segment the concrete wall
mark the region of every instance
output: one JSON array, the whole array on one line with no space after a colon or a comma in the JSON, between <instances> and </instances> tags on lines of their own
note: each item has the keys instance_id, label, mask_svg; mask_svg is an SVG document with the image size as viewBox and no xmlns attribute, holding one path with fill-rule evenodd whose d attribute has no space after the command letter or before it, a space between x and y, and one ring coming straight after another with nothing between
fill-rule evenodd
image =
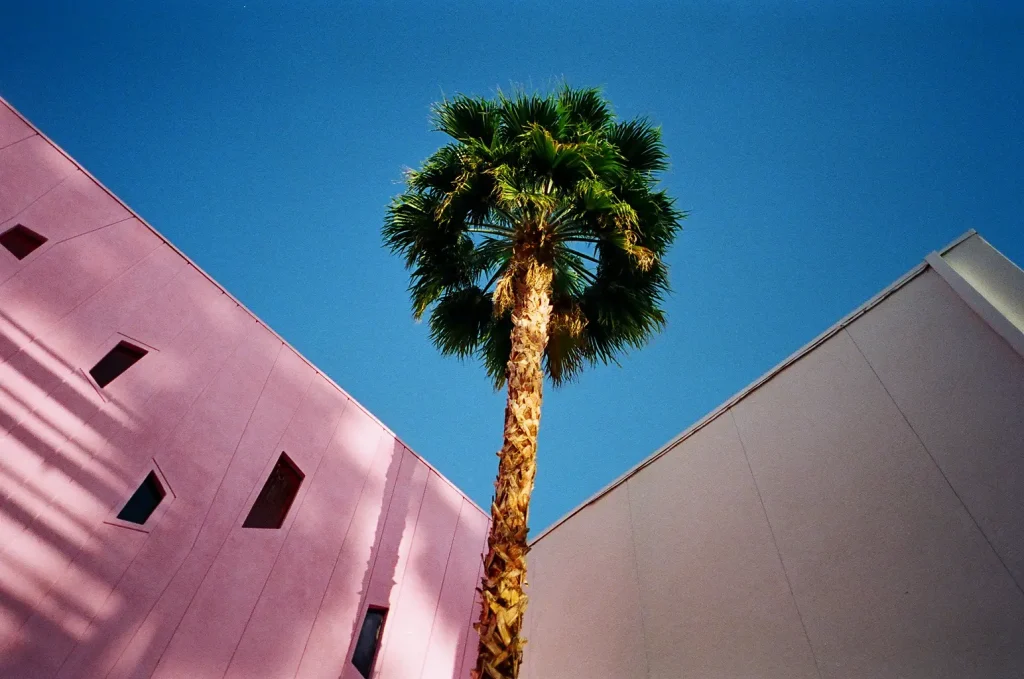
<instances>
[{"instance_id":1,"label":"concrete wall","mask_svg":"<svg viewBox=\"0 0 1024 679\"><path fill-rule=\"evenodd\" d=\"M956 271L927 268L842 327L541 537L531 551L531 606L527 615L526 679L721 678L951 678L1024 677L1024 357L954 291ZM970 245L978 268L994 255L980 239Z\"/></svg>"},{"instance_id":2,"label":"concrete wall","mask_svg":"<svg viewBox=\"0 0 1024 679\"><path fill-rule=\"evenodd\" d=\"M488 517L462 494L0 101L0 232L21 223L49 239L22 261L0 248L0 676L14 678L357 677L350 661L353 634L370 604L390 607L375 672L376 677L442 679L465 676L476 641L470 628ZM275 531L240 527L280 452L285 451L306 475L283 527ZM158 470L170 490L157 513L140 529L117 522L113 517L149 471ZM149 354L103 390L97 387L86 371L123 337L149 348Z\"/></svg>"}]
</instances>

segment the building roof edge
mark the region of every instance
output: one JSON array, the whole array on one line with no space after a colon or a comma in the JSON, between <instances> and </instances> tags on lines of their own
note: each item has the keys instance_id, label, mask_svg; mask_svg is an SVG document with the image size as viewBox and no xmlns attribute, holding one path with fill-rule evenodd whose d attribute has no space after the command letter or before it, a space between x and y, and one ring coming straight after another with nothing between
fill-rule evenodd
<instances>
[{"instance_id":1,"label":"building roof edge","mask_svg":"<svg viewBox=\"0 0 1024 679\"><path fill-rule=\"evenodd\" d=\"M534 545L582 510L593 504L712 422L791 365L826 341L886 299L930 267L927 261L923 261L823 332L757 379L725 401L651 454L539 533L529 544ZM941 256L977 233L973 228L967 231L936 253Z\"/></svg>"},{"instance_id":2,"label":"building roof edge","mask_svg":"<svg viewBox=\"0 0 1024 679\"><path fill-rule=\"evenodd\" d=\"M434 473L453 488L474 507L488 517L490 513L486 511L421 455L417 453L373 413L354 398L328 375L320 369L211 276L133 209L122 200L60 146L44 133L4 98L0 95L0 103L7 108L31 129L60 153L119 204L191 266L208 280L258 323L264 327L317 373L325 379L347 399L370 417L412 454L421 461Z\"/></svg>"}]
</instances>

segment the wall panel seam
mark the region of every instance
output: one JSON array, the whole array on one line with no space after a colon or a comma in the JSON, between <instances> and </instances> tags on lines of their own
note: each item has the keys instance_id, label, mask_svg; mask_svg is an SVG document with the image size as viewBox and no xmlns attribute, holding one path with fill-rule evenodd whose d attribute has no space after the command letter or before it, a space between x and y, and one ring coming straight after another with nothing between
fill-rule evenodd
<instances>
[{"instance_id":1,"label":"wall panel seam","mask_svg":"<svg viewBox=\"0 0 1024 679\"><path fill-rule=\"evenodd\" d=\"M77 372L73 367L60 378L60 382L47 392L43 398L44 403L53 399L53 395L63 388ZM80 429L64 437L58 447L53 450L56 455L60 455L68 445L82 448L77 439L83 434ZM57 356L45 344L39 335L31 336L28 343L9 358L13 358L33 345L38 345L51 354ZM83 427L88 427L95 420L101 416L109 402L104 399L104 403L97 406L95 411L86 420L80 420ZM87 543L96 533L96 528L84 536L80 546L74 554L69 555L68 568L72 565ZM47 597L57 585L59 578L35 599L37 603ZM42 498L47 507L52 506L56 495L50 494ZM52 330L57 329L68 314L66 314L48 328ZM17 427L22 426L24 419L17 421L4 435L10 434ZM45 511L41 508L31 515L33 525L40 512ZM33 415L38 412L38 407L28 411L29 416ZM146 398L146 404L153 396L155 392ZM139 263L149 257L148 253ZM30 530L31 526L25 526L25 530ZM50 459L50 456L45 456L44 461ZM25 336L29 336L29 332L24 332Z\"/></svg>"},{"instance_id":2,"label":"wall panel seam","mask_svg":"<svg viewBox=\"0 0 1024 679\"><path fill-rule=\"evenodd\" d=\"M163 445L171 438L213 381L234 355L244 338L244 333L242 338L233 346L231 352L225 359L192 401L158 445L153 447L154 453L162 449ZM134 563L144 545L140 545L126 565L112 586L98 609L102 609L113 595ZM84 640L89 637L84 636L75 645L65 658L55 676L59 676L60 672ZM92 629L95 614L89 621L88 629ZM127 647L127 644L118 657L120 659ZM132 638L139 632L137 628ZM156 527L150 535L156 533ZM117 660L111 668L115 667Z\"/></svg>"},{"instance_id":3,"label":"wall panel seam","mask_svg":"<svg viewBox=\"0 0 1024 679\"><path fill-rule=\"evenodd\" d=\"M338 416L337 421L312 472L309 476L310 481L300 503L294 508L295 516L281 540L273 561L262 586L259 594L256 598L226 666L222 677L227 676L233 663L233 660L249 626L267 586L274 574L274 570L291 532L295 528L302 508L308 500L312 492L313 480L321 467L340 426L343 420L343 413L350 403L347 399Z\"/></svg>"},{"instance_id":4,"label":"wall panel seam","mask_svg":"<svg viewBox=\"0 0 1024 679\"><path fill-rule=\"evenodd\" d=\"M645 674L649 679L651 676L651 669L649 649L644 613L644 606L640 581L640 574L639 563L635 538L635 532L632 508L630 488L631 484L627 481L625 484L627 504L627 509L629 517L629 529L634 569L637 601L640 618L640 624L644 653L646 670Z\"/></svg>"},{"instance_id":5,"label":"wall panel seam","mask_svg":"<svg viewBox=\"0 0 1024 679\"><path fill-rule=\"evenodd\" d=\"M667 454L684 441L709 425L728 410L742 401L780 375L787 369L830 339L920 275L929 269L927 263L920 263L880 292L792 354L780 363L709 412L655 451L543 530L530 544L534 545L582 510L596 502L648 466ZM974 233L970 230L942 251L947 250Z\"/></svg>"},{"instance_id":6,"label":"wall panel seam","mask_svg":"<svg viewBox=\"0 0 1024 679\"><path fill-rule=\"evenodd\" d=\"M805 621L794 591L791 580L784 562L774 529L772 525L758 484L751 465L748 454L734 410L731 406L728 411L732 421L736 435L750 474L775 551L786 582L793 605L796 612L815 667L817 676L821 679L822 675L820 667L814 647L809 635Z\"/></svg>"},{"instance_id":7,"label":"wall panel seam","mask_svg":"<svg viewBox=\"0 0 1024 679\"><path fill-rule=\"evenodd\" d=\"M15 220L26 211L51 192L59 187L72 176L74 175L74 167L72 171L62 177L52 186L51 186L38 196L30 201L26 206L19 210L14 214L1 220L4 222Z\"/></svg>"},{"instance_id":8,"label":"wall panel seam","mask_svg":"<svg viewBox=\"0 0 1024 679\"><path fill-rule=\"evenodd\" d=\"M46 392L39 405L31 408L25 407L26 414L12 424L3 434L3 438L14 434L16 428L23 426L26 418L37 414L41 406L53 400L54 394L58 393L74 377L81 376L77 369L83 366L74 366L50 349L42 336L46 332L58 331L65 320L84 303L149 258L154 252L150 251L127 269L104 285L98 290L52 323L45 330L30 335L29 330L12 318L7 321L18 327L25 336L29 337L29 341L0 363L6 364L19 355L25 353L34 345L61 360L65 370L59 378L59 382ZM59 445L53 449L56 456L62 453L66 444L79 446L77 439L81 436L81 428L63 437ZM102 404L96 406L96 410L85 420L78 418L84 428L102 414L109 401L105 395ZM122 322L134 313L134 308L122 318ZM54 496L44 498L48 507ZM44 462L53 458L49 454L42 458ZM140 306L150 298L138 302ZM95 345L91 345L87 348L91 351ZM121 405L115 400L115 405Z\"/></svg>"},{"instance_id":9,"label":"wall panel seam","mask_svg":"<svg viewBox=\"0 0 1024 679\"><path fill-rule=\"evenodd\" d=\"M418 505L411 535L410 535L408 551L401 575L397 571L397 562L393 580L397 585L397 593L392 586L391 590L394 594L394 604L389 607L389 615L392 610L399 609L405 589L405 573L408 569L413 553L417 533L419 528L420 518L430 479L429 472L433 470L428 469L428 475L425 481ZM390 645L391 638L385 632L378 647L378 658L385 658ZM400 540L398 549L399 553L402 545ZM373 572L370 576L372 582ZM389 594L389 604L391 603Z\"/></svg>"},{"instance_id":10,"label":"wall panel seam","mask_svg":"<svg viewBox=\"0 0 1024 679\"><path fill-rule=\"evenodd\" d=\"M945 472L895 399L886 386L869 360L859 346L848 329L843 329L883 390L911 432L954 496L990 549L1019 592L1024 596L1024 589L1015 577L987 534L947 476Z\"/></svg>"},{"instance_id":11,"label":"wall panel seam","mask_svg":"<svg viewBox=\"0 0 1024 679\"><path fill-rule=\"evenodd\" d=\"M347 524L323 592L311 622L295 672L292 676L297 676L302 667L302 663L308 650L309 640L320 616L325 602L347 542L352 525L359 510L366 487L381 449L381 440L384 436L384 431L380 430L374 445L374 452L361 485L360 490Z\"/></svg>"},{"instance_id":12,"label":"wall panel seam","mask_svg":"<svg viewBox=\"0 0 1024 679\"><path fill-rule=\"evenodd\" d=\"M428 636L427 651L423 659L423 665L419 674L420 678L426 670L426 662L429 657L430 649L430 643L433 639L433 635L437 622L437 616L440 608L440 604L444 591L444 587L455 544L455 540L463 511L467 503L464 499L460 499L460 511L456 521L455 528L452 534L452 540L449 546L449 550L444 569L432 619L430 631Z\"/></svg>"},{"instance_id":13,"label":"wall panel seam","mask_svg":"<svg viewBox=\"0 0 1024 679\"><path fill-rule=\"evenodd\" d=\"M464 640L462 657L459 661L457 677L465 677L466 673L466 663L467 657L474 657L467 655L468 648L472 634L475 630L474 625L474 618L478 617L483 604L481 598L477 595L480 591L480 587L475 587L473 599L470 609L469 623L467 627L460 638ZM480 555L481 559L475 581L482 584L484 572L482 556L489 549L488 544L488 539L485 539ZM486 538L489 538L489 530ZM471 502L470 505L476 507ZM478 653L473 656L479 656Z\"/></svg>"},{"instance_id":14,"label":"wall panel seam","mask_svg":"<svg viewBox=\"0 0 1024 679\"><path fill-rule=\"evenodd\" d=\"M29 130L29 134L26 136L9 143L3 146L0 146L0 152L15 145L26 140L38 135L38 133Z\"/></svg>"},{"instance_id":15,"label":"wall panel seam","mask_svg":"<svg viewBox=\"0 0 1024 679\"><path fill-rule=\"evenodd\" d=\"M69 445L81 448L81 444L78 443L78 439L81 435L81 431L79 430L64 437L59 446L55 449L55 453L59 455L64 451L65 446ZM72 369L70 372L64 375L59 384L52 388L44 397L44 402L52 399L53 395L66 385L71 376L77 373ZM84 427L89 427L96 419L101 417L105 412L105 407L109 405L109 401L104 401L104 404L97 407L94 413L85 420L80 420ZM55 492L47 495L41 499L45 502L46 507L52 506L55 500L56 496ZM24 526L24 530L30 530L38 516L45 509L41 508L31 515L32 524ZM95 534L95 529L87 534L83 539L82 546ZM30 341L26 348L34 344L44 345L38 337ZM36 600L37 603L51 591L52 587L41 594ZM73 562L78 553L77 551L75 554L70 556L70 560L68 565ZM156 393L155 391L146 398L145 405ZM25 350L20 348L12 357ZM29 414L35 414L38 409L33 409ZM61 322L58 322L52 329L58 328ZM51 351L43 345L43 350ZM20 421L14 426L21 426ZM131 311L126 319L131 316ZM13 426L8 432L13 431ZM146 296L146 301L150 298ZM5 551L0 548L0 552Z\"/></svg>"},{"instance_id":16,"label":"wall panel seam","mask_svg":"<svg viewBox=\"0 0 1024 679\"><path fill-rule=\"evenodd\" d=\"M228 532L214 556L211 560L199 582L199 584L192 593L188 603L183 610L182 614L179 618L170 634L167 638L167 640L157 657L157 661L154 667L154 675L162 660L163 656L180 627L181 623L184 619L186 615L208 574L220 553L230 534L230 528ZM184 557L176 566L162 589L153 602L142 619L143 623L151 613L153 609L157 606L183 566L191 555L202 533L202 527L205 523L205 517L204 522L199 528L193 541ZM243 337L233 350L230 356L226 357L224 361L213 377L204 387L196 398L191 403L170 433L168 435L168 439L173 433L199 400L206 389L216 378L224 366L228 364L239 346L246 340L244 334ZM121 658L130 646L135 637L140 629L136 629L136 632L132 635L132 639L124 647L115 662L111 666L111 671L119 663ZM244 435L245 429L244 427L239 438L239 442L236 446L236 450ZM216 493L211 500L211 507L216 498ZM232 523L232 528L237 522L237 514L235 519ZM258 405L260 399L257 399L254 408ZM200 344L195 351L199 351ZM270 372L273 373L273 365ZM295 413L293 411L292 419ZM290 417L289 424L292 421ZM211 333L216 330L214 328ZM242 510L244 512L244 504Z\"/></svg>"},{"instance_id":17,"label":"wall panel seam","mask_svg":"<svg viewBox=\"0 0 1024 679\"><path fill-rule=\"evenodd\" d=\"M147 304L152 298L158 296L162 298L167 296L167 291L174 286L180 285L179 280L187 271L187 267L183 266L162 286L155 290L124 316L119 324L123 327L131 327L131 321L141 312L148 314L151 309ZM198 320L190 318L180 325L171 337L164 342L165 348L172 347L178 338ZM145 399L147 404L160 390L155 390ZM153 342L157 341L155 336L148 338Z\"/></svg>"},{"instance_id":18,"label":"wall panel seam","mask_svg":"<svg viewBox=\"0 0 1024 679\"><path fill-rule=\"evenodd\" d=\"M76 560L81 553L84 548L85 550L86 541L91 540L96 533L98 526L94 529L83 540L82 545L76 553L72 555L71 560L68 565L69 568L74 564ZM173 431L177 429L177 426L181 421L188 413L191 408L189 405L189 408L185 410L171 429L167 436L169 437ZM156 389L154 392L147 396L145 400L142 405L143 410L159 393ZM40 598L44 597L49 595L50 591L52 591L54 587L56 587L59 580L53 583ZM175 340L184 330L184 326L175 336ZM118 654L118 661L121 661L121 656L124 651ZM136 632L131 635L133 640L137 631L137 629ZM126 569L131 565L130 561L127 567L126 565ZM195 404L195 398L192 403ZM115 666L117 665L117 661L115 661ZM67 663L67 658L64 662ZM121 582L119 578L118 583ZM148 617L148 610L146 613ZM129 640L129 644L132 642ZM61 669L63 666L61 664ZM156 460L153 461L156 462ZM117 585L114 586L117 587Z\"/></svg>"},{"instance_id":19,"label":"wall panel seam","mask_svg":"<svg viewBox=\"0 0 1024 679\"><path fill-rule=\"evenodd\" d=\"M378 516L378 527L375 531L366 570L364 572L363 588L360 594L358 607L356 611L356 618L353 622L352 633L359 624L359 617L367 603L373 581L373 577L381 551L381 545L384 540L387 527L396 493L402 480L401 469L408 459L405 454L408 449L403 445L399 454L400 458L395 473L395 482L391 489L390 495L386 497L387 507L383 511L383 517ZM353 650L354 634L350 633L349 643L343 657L343 667ZM398 441L385 429L382 436L392 438L392 441ZM387 494L387 472L385 472L385 483L383 492ZM384 650L383 646L379 645L378 652L378 658L382 655ZM331 580L335 579L335 571L332 571ZM334 564L336 569L338 561ZM424 495L426 488L424 484ZM395 550L400 550L400 546Z\"/></svg>"},{"instance_id":20,"label":"wall panel seam","mask_svg":"<svg viewBox=\"0 0 1024 679\"><path fill-rule=\"evenodd\" d=\"M153 247L123 270L104 282L95 290L77 303L63 314L53 323L41 332L52 329L57 326L69 316L84 305L122 278L126 276L137 267L141 265L157 252L166 244L159 242ZM37 339L41 333L33 335L33 340Z\"/></svg>"},{"instance_id":21,"label":"wall panel seam","mask_svg":"<svg viewBox=\"0 0 1024 679\"><path fill-rule=\"evenodd\" d=\"M405 462L405 456L406 448L403 447L400 453L401 457L398 462L398 466L395 473L396 475L395 484L392 486L391 493L387 500L388 504L384 514L383 519L380 523L380 535L374 535L374 542L371 546L372 554L372 561L368 562L367 583L366 590L360 602L360 609L368 596L370 581L378 559L380 555L380 544L383 540L384 534L393 504L395 493L401 480L401 467ZM385 486L384 490L386 490L387 479L385 475Z\"/></svg>"},{"instance_id":22,"label":"wall panel seam","mask_svg":"<svg viewBox=\"0 0 1024 679\"><path fill-rule=\"evenodd\" d=\"M189 558L192 554L200 538L207 523L218 493L223 486L226 477L232 461L234 460L237 453L246 429L248 428L254 414L259 405L259 401L280 358L284 344L282 344L261 389L260 394L257 398L251 411L246 423L242 429L242 435L239 440L234 449L219 483L213 495L194 538L184 558L176 566L168 579L166 584L162 589L142 619L143 621L148 618L152 611L163 597L166 591ZM182 615L168 639L171 640L176 633L185 614ZM116 666L124 652L130 646L130 642L124 649L113 666ZM166 650L166 645L157 660L157 667L163 655ZM185 609L186 613L194 598L195 592ZM134 640L135 634L133 634L132 641Z\"/></svg>"},{"instance_id":23,"label":"wall panel seam","mask_svg":"<svg viewBox=\"0 0 1024 679\"><path fill-rule=\"evenodd\" d=\"M54 241L54 245L65 243L69 242L77 238L85 236L96 232L134 219L133 215L129 215L116 220L70 236Z\"/></svg>"}]
</instances>

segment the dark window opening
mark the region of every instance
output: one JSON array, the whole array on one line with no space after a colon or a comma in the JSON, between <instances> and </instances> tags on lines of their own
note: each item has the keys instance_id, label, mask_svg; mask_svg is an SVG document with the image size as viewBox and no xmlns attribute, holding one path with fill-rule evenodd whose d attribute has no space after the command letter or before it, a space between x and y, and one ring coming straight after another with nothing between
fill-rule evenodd
<instances>
[{"instance_id":1,"label":"dark window opening","mask_svg":"<svg viewBox=\"0 0 1024 679\"><path fill-rule=\"evenodd\" d=\"M89 372L99 386L104 387L126 371L149 352L122 340L92 368Z\"/></svg>"},{"instance_id":2,"label":"dark window opening","mask_svg":"<svg viewBox=\"0 0 1024 679\"><path fill-rule=\"evenodd\" d=\"M121 520L141 525L146 522L164 498L166 493L155 473L151 471L117 516Z\"/></svg>"},{"instance_id":3,"label":"dark window opening","mask_svg":"<svg viewBox=\"0 0 1024 679\"><path fill-rule=\"evenodd\" d=\"M0 243L19 260L26 258L32 252L45 243L48 239L20 224L18 224L0 235Z\"/></svg>"},{"instance_id":4,"label":"dark window opening","mask_svg":"<svg viewBox=\"0 0 1024 679\"><path fill-rule=\"evenodd\" d=\"M378 650L380 640L387 612L384 608L371 607L367 612L357 642L352 660L353 664L364 678L369 678Z\"/></svg>"},{"instance_id":5,"label":"dark window opening","mask_svg":"<svg viewBox=\"0 0 1024 679\"><path fill-rule=\"evenodd\" d=\"M248 528L271 528L276 529L281 527L294 500L304 477L302 473L286 455L282 453L251 509L243 525Z\"/></svg>"}]
</instances>

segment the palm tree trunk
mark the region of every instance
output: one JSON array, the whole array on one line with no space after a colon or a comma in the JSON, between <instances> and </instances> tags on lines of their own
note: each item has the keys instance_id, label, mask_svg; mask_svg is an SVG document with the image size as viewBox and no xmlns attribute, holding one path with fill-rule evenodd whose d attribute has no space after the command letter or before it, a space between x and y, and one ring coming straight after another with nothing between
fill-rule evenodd
<instances>
[{"instance_id":1,"label":"palm tree trunk","mask_svg":"<svg viewBox=\"0 0 1024 679\"><path fill-rule=\"evenodd\" d=\"M552 268L528 257L515 279L511 352L507 370L508 390L503 440L492 508L492 520L482 582L482 610L476 629L481 633L477 664L472 675L473 679L515 679L518 675L525 640L520 635L527 599L522 589L526 583L527 520L536 467L537 438L541 411L543 378L542 360L548 340L548 325L551 314Z\"/></svg>"}]
</instances>

